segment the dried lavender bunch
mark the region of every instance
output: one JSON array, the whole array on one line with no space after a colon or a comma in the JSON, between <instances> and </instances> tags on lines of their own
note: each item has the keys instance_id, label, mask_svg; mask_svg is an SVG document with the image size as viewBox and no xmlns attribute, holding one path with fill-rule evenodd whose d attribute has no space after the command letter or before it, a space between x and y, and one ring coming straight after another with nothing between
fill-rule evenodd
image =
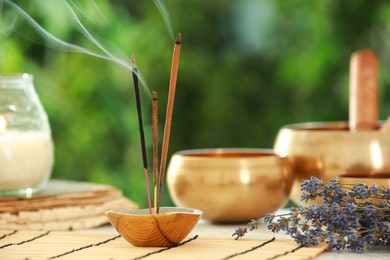
<instances>
[{"instance_id":1,"label":"dried lavender bunch","mask_svg":"<svg viewBox=\"0 0 390 260\"><path fill-rule=\"evenodd\" d=\"M332 179L328 184L313 176L310 180L303 180L301 184L302 195L301 200L306 202L321 197L324 202L320 205L313 205L305 207L291 208L288 213L277 215L269 213L262 219L249 222L246 227L240 227L232 234L237 239L244 236L247 232L257 229L262 221L268 225L268 229L274 232L284 231L293 238L298 243L303 246L314 246L324 242L328 243L329 249L333 249L341 250L346 248L354 250L365 250L367 246L390 246L390 190L388 187L373 185L370 187L362 183L358 183L352 187L343 186L339 183L338 178Z\"/></svg>"}]
</instances>

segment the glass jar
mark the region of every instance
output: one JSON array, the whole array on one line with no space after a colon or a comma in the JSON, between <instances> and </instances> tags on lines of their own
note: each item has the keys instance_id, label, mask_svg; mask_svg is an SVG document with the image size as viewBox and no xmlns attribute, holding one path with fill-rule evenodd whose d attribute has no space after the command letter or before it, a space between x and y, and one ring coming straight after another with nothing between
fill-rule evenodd
<instances>
[{"instance_id":1,"label":"glass jar","mask_svg":"<svg viewBox=\"0 0 390 260\"><path fill-rule=\"evenodd\" d=\"M16 74L12 75L0 75L0 195L14 195L29 196L34 192L50 178L54 159L54 149L52 140L50 127L46 113L36 93L33 82L33 76L29 74Z\"/></svg>"}]
</instances>

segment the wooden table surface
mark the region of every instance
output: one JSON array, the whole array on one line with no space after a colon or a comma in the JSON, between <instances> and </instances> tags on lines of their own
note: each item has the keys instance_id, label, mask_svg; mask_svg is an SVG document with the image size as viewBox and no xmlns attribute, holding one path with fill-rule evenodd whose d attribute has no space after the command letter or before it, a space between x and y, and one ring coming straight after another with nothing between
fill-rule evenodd
<instances>
[{"instance_id":1,"label":"wooden table surface","mask_svg":"<svg viewBox=\"0 0 390 260\"><path fill-rule=\"evenodd\" d=\"M231 237L238 225L214 225L202 219L184 241L184 244L174 248L144 248L134 247L117 234L116 230L109 225L97 228L72 231L36 231L20 230L16 231L8 230L0 230L0 258L9 260L16 259L30 260L39 259L91 259L95 260L104 259L184 259L188 260L195 259L296 259L317 259L321 260L334 259L389 259L390 249L372 249L362 253L347 250L339 252L334 251L328 252L323 252L324 247L308 248L301 248L288 236L281 234L275 234L267 230L265 225L260 225L260 229L249 233L243 238L237 241Z\"/></svg>"}]
</instances>

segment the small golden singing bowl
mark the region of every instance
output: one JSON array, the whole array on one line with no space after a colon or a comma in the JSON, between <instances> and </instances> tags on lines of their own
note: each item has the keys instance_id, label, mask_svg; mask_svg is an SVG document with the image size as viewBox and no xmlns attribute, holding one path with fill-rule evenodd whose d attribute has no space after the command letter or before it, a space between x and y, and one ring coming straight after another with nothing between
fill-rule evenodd
<instances>
[{"instance_id":1,"label":"small golden singing bowl","mask_svg":"<svg viewBox=\"0 0 390 260\"><path fill-rule=\"evenodd\" d=\"M203 213L200 210L174 207L161 207L159 214L150 214L149 209L131 210L110 210L105 212L106 215L109 221L119 234L134 246L141 247L167 247L177 245L190 233L197 223Z\"/></svg>"},{"instance_id":2,"label":"small golden singing bowl","mask_svg":"<svg viewBox=\"0 0 390 260\"><path fill-rule=\"evenodd\" d=\"M343 175L339 177L339 181L341 185L348 188L352 188L355 184L359 183L363 183L369 187L375 184L379 187L383 186L387 188L390 188L390 173L385 173L387 174L373 175ZM378 203L382 200L375 198L370 198L366 200L372 200L377 203ZM357 200L361 202L363 200Z\"/></svg>"},{"instance_id":3,"label":"small golden singing bowl","mask_svg":"<svg viewBox=\"0 0 390 260\"><path fill-rule=\"evenodd\" d=\"M198 208L203 211L203 218L213 222L224 223L246 222L263 216L269 212L273 212L285 205L288 199L293 181L292 171L287 159L277 156L272 150L260 149L207 149L180 151L172 156L167 172L167 184L173 202L178 206Z\"/></svg>"},{"instance_id":4,"label":"small golden singing bowl","mask_svg":"<svg viewBox=\"0 0 390 260\"><path fill-rule=\"evenodd\" d=\"M381 175L390 172L390 134L387 132L376 131L358 132L350 132L348 126L348 122L331 122L327 123L304 123L288 125L282 128L279 132L275 141L274 148L275 152L281 156L287 156L293 167L296 181L295 180L291 194L292 200L301 205L300 199L301 195L300 186L302 179L310 179L311 175L317 177L326 182L337 176L344 175Z\"/></svg>"}]
</instances>

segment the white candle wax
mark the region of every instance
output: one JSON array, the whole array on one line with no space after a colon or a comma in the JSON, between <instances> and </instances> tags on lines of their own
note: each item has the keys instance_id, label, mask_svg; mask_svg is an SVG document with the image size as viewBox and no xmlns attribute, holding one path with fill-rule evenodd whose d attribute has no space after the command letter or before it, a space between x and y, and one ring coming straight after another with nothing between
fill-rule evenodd
<instances>
[{"instance_id":1,"label":"white candle wax","mask_svg":"<svg viewBox=\"0 0 390 260\"><path fill-rule=\"evenodd\" d=\"M46 180L50 177L54 159L53 145L50 132L48 131L28 131L24 132L18 131L0 131L0 191L17 190L27 188L33 188L37 186L42 182Z\"/></svg>"}]
</instances>

